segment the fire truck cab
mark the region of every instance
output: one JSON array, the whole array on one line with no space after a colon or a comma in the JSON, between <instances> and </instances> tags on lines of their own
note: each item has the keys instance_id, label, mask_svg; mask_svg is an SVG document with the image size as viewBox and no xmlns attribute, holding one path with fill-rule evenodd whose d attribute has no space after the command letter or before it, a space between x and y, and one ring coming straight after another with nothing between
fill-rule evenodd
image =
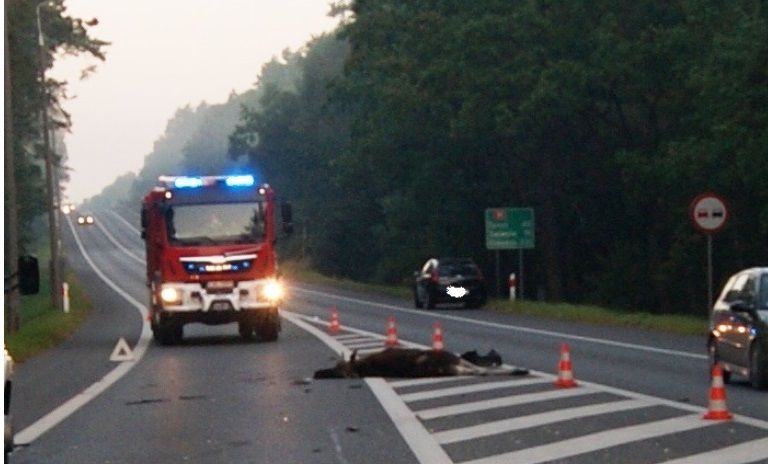
<instances>
[{"instance_id":1,"label":"fire truck cab","mask_svg":"<svg viewBox=\"0 0 768 464\"><path fill-rule=\"evenodd\" d=\"M237 322L240 335L250 339L254 333L262 340L275 341L281 328L278 309L283 297L276 256L275 194L268 184L257 185L252 175L229 176L160 176L158 185L143 200L141 212L142 237L145 241L151 324L154 338L163 345L178 343L183 338L183 326L188 323L221 324ZM291 204L284 203L281 209L284 232L291 233Z\"/></svg>"}]
</instances>

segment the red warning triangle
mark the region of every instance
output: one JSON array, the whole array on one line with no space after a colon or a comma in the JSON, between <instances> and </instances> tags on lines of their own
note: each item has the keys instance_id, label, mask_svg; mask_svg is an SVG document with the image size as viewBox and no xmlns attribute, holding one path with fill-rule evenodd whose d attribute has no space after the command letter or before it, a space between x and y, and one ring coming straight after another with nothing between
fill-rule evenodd
<instances>
[{"instance_id":1,"label":"red warning triangle","mask_svg":"<svg viewBox=\"0 0 768 464\"><path fill-rule=\"evenodd\" d=\"M129 361L133 360L133 354L130 348L125 339L121 337L117 343L110 357L110 361L119 362L125 361Z\"/></svg>"}]
</instances>

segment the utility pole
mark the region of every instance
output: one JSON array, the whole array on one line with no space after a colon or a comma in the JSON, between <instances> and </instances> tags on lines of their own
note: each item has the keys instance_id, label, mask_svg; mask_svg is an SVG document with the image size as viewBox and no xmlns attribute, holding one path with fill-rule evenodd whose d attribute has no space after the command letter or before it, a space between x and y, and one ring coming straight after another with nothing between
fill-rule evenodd
<instances>
[{"instance_id":1,"label":"utility pole","mask_svg":"<svg viewBox=\"0 0 768 464\"><path fill-rule=\"evenodd\" d=\"M53 155L50 142L48 104L48 95L45 80L45 45L42 30L40 15L40 7L49 4L47 0L36 5L37 21L41 94L42 98L42 124L46 178L47 189L50 248L51 259L50 264L50 293L52 306L57 310L61 310L63 306L62 283L60 261L58 215L58 206L56 202L57 192L57 186L55 180Z\"/></svg>"},{"instance_id":2,"label":"utility pole","mask_svg":"<svg viewBox=\"0 0 768 464\"><path fill-rule=\"evenodd\" d=\"M18 280L18 229L17 196L15 178L15 164L13 142L12 91L12 82L8 36L9 32L7 16L7 4L4 4L4 68L5 72L4 87L4 144L5 196L6 200L5 207L5 244L6 248L5 259L5 268L9 274L9 280L5 282L6 291L5 295L5 328L10 333L15 333L19 328L19 292L17 284Z\"/></svg>"}]
</instances>

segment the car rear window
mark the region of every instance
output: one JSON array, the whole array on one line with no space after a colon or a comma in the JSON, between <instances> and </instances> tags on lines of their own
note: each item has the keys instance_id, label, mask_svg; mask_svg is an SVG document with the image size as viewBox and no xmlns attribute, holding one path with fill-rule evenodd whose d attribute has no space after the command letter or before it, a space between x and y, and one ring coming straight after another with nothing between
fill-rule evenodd
<instances>
[{"instance_id":1,"label":"car rear window","mask_svg":"<svg viewBox=\"0 0 768 464\"><path fill-rule=\"evenodd\" d=\"M470 276L478 274L477 266L473 264L469 263L465 263L461 264L457 264L441 265L439 268L439 275L445 277L451 277L459 275L466 276Z\"/></svg>"}]
</instances>

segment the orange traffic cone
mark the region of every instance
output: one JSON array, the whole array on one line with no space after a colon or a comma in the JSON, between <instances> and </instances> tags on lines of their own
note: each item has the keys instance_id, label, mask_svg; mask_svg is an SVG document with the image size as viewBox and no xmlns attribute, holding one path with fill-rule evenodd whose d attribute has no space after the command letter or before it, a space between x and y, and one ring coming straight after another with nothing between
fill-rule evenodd
<instances>
[{"instance_id":1,"label":"orange traffic cone","mask_svg":"<svg viewBox=\"0 0 768 464\"><path fill-rule=\"evenodd\" d=\"M704 419L711 420L730 420L734 416L727 410L726 403L726 394L724 386L723 373L722 368L719 364L715 364L712 369L712 379L709 397L709 410L703 417Z\"/></svg>"},{"instance_id":2,"label":"orange traffic cone","mask_svg":"<svg viewBox=\"0 0 768 464\"><path fill-rule=\"evenodd\" d=\"M573 378L572 364L570 358L570 351L569 346L566 342L561 345L558 377L554 385L559 388L569 388L576 387L577 383Z\"/></svg>"},{"instance_id":3,"label":"orange traffic cone","mask_svg":"<svg viewBox=\"0 0 768 464\"><path fill-rule=\"evenodd\" d=\"M339 318L338 312L336 307L334 306L331 313L331 320L330 324L328 328L329 333L334 334L338 333L339 329L340 329Z\"/></svg>"},{"instance_id":4,"label":"orange traffic cone","mask_svg":"<svg viewBox=\"0 0 768 464\"><path fill-rule=\"evenodd\" d=\"M390 316L388 322L385 344L386 347L396 347L399 343L397 337L397 332L395 324L395 320L393 316Z\"/></svg>"},{"instance_id":5,"label":"orange traffic cone","mask_svg":"<svg viewBox=\"0 0 768 464\"><path fill-rule=\"evenodd\" d=\"M441 326L439 322L435 320L433 327L432 346L433 350L437 351L441 351L444 347L443 338L443 334Z\"/></svg>"}]
</instances>

